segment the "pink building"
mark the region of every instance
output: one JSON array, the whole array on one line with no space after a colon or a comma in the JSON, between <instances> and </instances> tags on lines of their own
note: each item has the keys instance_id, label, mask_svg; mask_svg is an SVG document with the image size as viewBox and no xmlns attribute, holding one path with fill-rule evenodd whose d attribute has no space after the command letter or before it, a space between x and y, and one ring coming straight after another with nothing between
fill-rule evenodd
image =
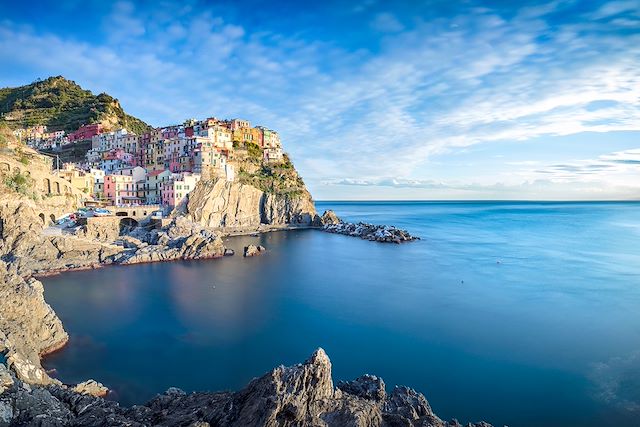
<instances>
[{"instance_id":1,"label":"pink building","mask_svg":"<svg viewBox=\"0 0 640 427\"><path fill-rule=\"evenodd\" d=\"M103 190L106 199L110 200L115 205L120 205L130 203L133 201L137 200L136 193L136 187L131 175L117 175L113 174L111 175L105 175Z\"/></svg>"},{"instance_id":2,"label":"pink building","mask_svg":"<svg viewBox=\"0 0 640 427\"><path fill-rule=\"evenodd\" d=\"M71 142L75 141L80 140L92 139L93 136L100 134L102 130L100 124L92 124L88 125L81 126L77 131L73 132L68 135L68 140Z\"/></svg>"}]
</instances>

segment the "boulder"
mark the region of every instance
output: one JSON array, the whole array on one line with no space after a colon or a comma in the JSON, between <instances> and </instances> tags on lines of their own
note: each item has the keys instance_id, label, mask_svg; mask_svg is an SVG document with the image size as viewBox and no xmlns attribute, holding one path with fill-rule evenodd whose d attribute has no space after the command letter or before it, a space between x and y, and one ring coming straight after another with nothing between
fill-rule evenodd
<instances>
[{"instance_id":1,"label":"boulder","mask_svg":"<svg viewBox=\"0 0 640 427\"><path fill-rule=\"evenodd\" d=\"M342 221L335 213L333 210L326 210L321 217L321 225L332 225L341 223Z\"/></svg>"},{"instance_id":2,"label":"boulder","mask_svg":"<svg viewBox=\"0 0 640 427\"><path fill-rule=\"evenodd\" d=\"M253 245L249 245L245 247L244 248L244 257L248 257L255 256L259 255L266 251L266 248L262 246L258 245L259 246Z\"/></svg>"},{"instance_id":3,"label":"boulder","mask_svg":"<svg viewBox=\"0 0 640 427\"><path fill-rule=\"evenodd\" d=\"M78 384L74 388L73 386L73 391L82 394L86 394L98 397L105 397L108 393L109 389L102 384L93 380L88 380Z\"/></svg>"}]
</instances>

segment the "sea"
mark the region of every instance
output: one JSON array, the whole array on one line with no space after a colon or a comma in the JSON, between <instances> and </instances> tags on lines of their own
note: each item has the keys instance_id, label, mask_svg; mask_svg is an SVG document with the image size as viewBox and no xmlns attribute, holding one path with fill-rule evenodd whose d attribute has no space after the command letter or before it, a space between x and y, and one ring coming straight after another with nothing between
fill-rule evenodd
<instances>
[{"instance_id":1,"label":"sea","mask_svg":"<svg viewBox=\"0 0 640 427\"><path fill-rule=\"evenodd\" d=\"M43 279L46 301L54 308L71 336L68 346L44 359L45 367L66 384L94 378L112 389L109 397L126 405L143 403L172 386L186 390L237 390L276 366L304 362L318 346L324 348L332 361L334 383L370 373L384 378L387 390L403 384L423 393L438 416L463 422L485 420L497 426L639 426L640 421L640 202L332 202L317 202L318 210L332 209L344 220L394 225L420 237L419 241L401 244L385 244L313 230L287 231L227 238L226 245L236 250L236 256L217 259L120 266L65 273ZM241 252L246 244L261 244L268 249L264 255L243 259Z\"/></svg>"}]
</instances>

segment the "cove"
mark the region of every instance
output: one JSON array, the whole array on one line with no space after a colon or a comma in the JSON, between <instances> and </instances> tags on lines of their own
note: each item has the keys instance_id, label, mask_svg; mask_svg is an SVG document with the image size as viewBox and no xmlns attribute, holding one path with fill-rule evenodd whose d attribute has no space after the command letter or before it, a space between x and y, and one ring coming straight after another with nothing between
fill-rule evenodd
<instances>
[{"instance_id":1,"label":"cove","mask_svg":"<svg viewBox=\"0 0 640 427\"><path fill-rule=\"evenodd\" d=\"M335 381L370 373L383 377L389 389L395 384L406 384L424 393L439 416L519 426L559 425L632 425L640 414L640 247L640 203L625 203L318 202L318 210L333 208L344 220L392 224L408 230L423 240L401 245L385 245L309 229L230 238L226 244L238 253L248 243L261 244L269 250L265 255L248 259L237 256L210 260L107 267L99 270L71 272L44 278L46 300L58 313L71 337L68 346L43 361L64 383L94 378L114 390L110 397L126 405L141 403L173 385L189 391L239 389L251 379L280 364L292 364L304 359L321 345L332 359Z\"/></svg>"}]
</instances>

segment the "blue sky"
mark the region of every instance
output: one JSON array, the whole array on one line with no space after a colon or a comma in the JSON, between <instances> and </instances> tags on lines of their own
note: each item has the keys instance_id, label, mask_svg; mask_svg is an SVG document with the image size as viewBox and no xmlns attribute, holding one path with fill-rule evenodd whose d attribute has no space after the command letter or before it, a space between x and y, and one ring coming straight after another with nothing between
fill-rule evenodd
<instances>
[{"instance_id":1,"label":"blue sky","mask_svg":"<svg viewBox=\"0 0 640 427\"><path fill-rule=\"evenodd\" d=\"M242 117L280 131L285 147L317 199L640 199L640 0L523 2L433 1L325 1L111 2L101 1L1 2L0 11L0 86L20 85L52 75L62 75L97 93L104 91L120 99L126 110L156 126L177 123L188 117Z\"/></svg>"}]
</instances>

